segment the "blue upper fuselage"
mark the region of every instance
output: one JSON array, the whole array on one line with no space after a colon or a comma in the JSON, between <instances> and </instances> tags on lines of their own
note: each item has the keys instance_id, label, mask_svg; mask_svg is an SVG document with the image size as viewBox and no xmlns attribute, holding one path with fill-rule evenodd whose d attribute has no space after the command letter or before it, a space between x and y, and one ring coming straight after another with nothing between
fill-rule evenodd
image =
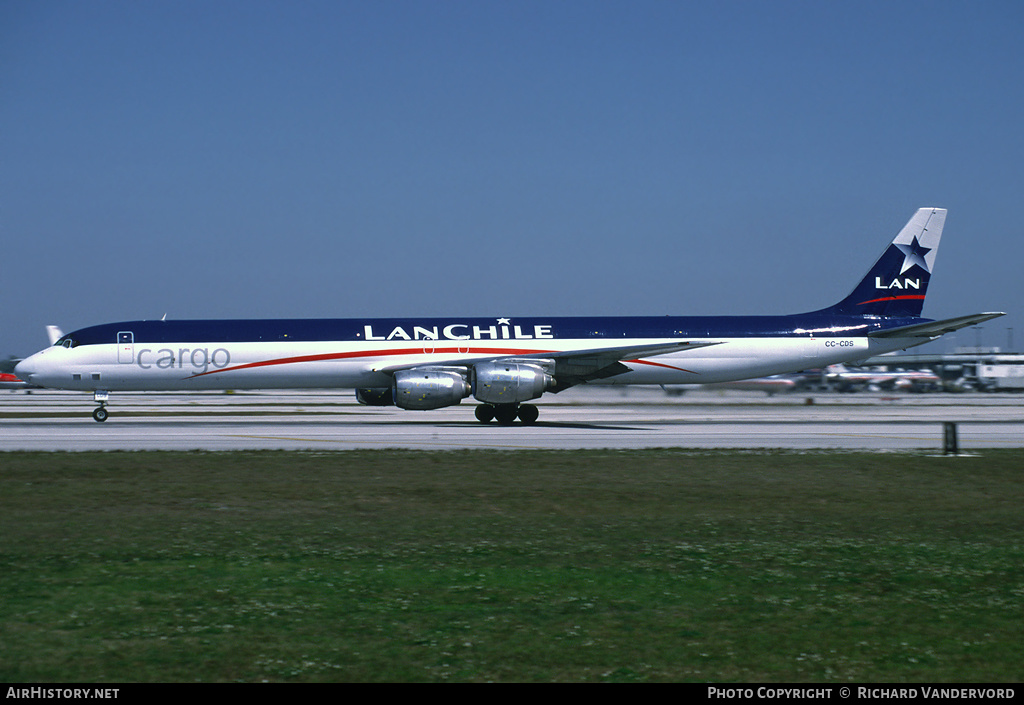
<instances>
[{"instance_id":1,"label":"blue upper fuselage","mask_svg":"<svg viewBox=\"0 0 1024 705\"><path fill-rule=\"evenodd\" d=\"M887 318L864 316L844 316L831 313L810 313L796 315L762 316L539 317L515 318L302 319L129 321L86 327L65 335L57 344L84 345L117 343L119 333L131 332L135 343L215 343L431 340L623 339L646 339L685 338L700 339L807 336L824 337L851 337L927 321L921 318Z\"/></svg>"}]
</instances>

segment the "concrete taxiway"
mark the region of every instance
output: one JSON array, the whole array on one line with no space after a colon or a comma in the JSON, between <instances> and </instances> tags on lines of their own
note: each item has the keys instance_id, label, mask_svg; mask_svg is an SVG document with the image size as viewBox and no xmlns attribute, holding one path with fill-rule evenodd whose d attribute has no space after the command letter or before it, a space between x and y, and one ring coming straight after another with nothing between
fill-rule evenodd
<instances>
[{"instance_id":1,"label":"concrete taxiway","mask_svg":"<svg viewBox=\"0 0 1024 705\"><path fill-rule=\"evenodd\" d=\"M768 397L760 393L695 391L673 398L656 388L585 388L546 396L538 403L541 418L534 426L481 424L474 419L472 403L426 412L359 406L349 392L302 392L159 394L114 394L107 423L93 422L91 395L41 390L0 393L0 451L173 450L232 450L255 449L332 450L388 448L425 449L570 449L593 448L631 449L652 447L906 450L929 449L942 452L944 422L956 422L960 449L1024 447L1024 397L1014 395L952 394L791 394Z\"/></svg>"}]
</instances>

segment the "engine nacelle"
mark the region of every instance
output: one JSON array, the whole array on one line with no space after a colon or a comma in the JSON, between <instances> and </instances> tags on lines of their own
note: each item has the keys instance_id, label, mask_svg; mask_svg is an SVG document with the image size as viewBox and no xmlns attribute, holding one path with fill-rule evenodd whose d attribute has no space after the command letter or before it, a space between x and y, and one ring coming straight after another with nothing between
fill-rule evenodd
<instances>
[{"instance_id":1,"label":"engine nacelle","mask_svg":"<svg viewBox=\"0 0 1024 705\"><path fill-rule=\"evenodd\" d=\"M394 401L399 408L413 410L429 410L457 404L470 394L470 387L462 372L442 369L421 368L395 372Z\"/></svg>"},{"instance_id":2,"label":"engine nacelle","mask_svg":"<svg viewBox=\"0 0 1024 705\"><path fill-rule=\"evenodd\" d=\"M391 406L395 404L393 389L390 387L385 388L368 388L356 389L356 400L361 404L371 406Z\"/></svg>"},{"instance_id":3,"label":"engine nacelle","mask_svg":"<svg viewBox=\"0 0 1024 705\"><path fill-rule=\"evenodd\" d=\"M493 404L503 404L523 402L540 397L546 390L554 386L554 379L541 365L512 361L483 362L475 365L475 383L474 396L480 401Z\"/></svg>"}]
</instances>

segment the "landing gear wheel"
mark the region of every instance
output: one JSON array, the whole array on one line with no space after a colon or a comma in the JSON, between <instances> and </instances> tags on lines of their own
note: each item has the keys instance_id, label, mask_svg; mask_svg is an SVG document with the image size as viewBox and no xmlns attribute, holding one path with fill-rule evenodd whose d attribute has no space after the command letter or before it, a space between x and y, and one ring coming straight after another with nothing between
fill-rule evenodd
<instances>
[{"instance_id":1,"label":"landing gear wheel","mask_svg":"<svg viewBox=\"0 0 1024 705\"><path fill-rule=\"evenodd\" d=\"M509 425L513 424L518 414L518 410L517 405L511 404L502 404L494 407L494 415L500 425Z\"/></svg>"},{"instance_id":2,"label":"landing gear wheel","mask_svg":"<svg viewBox=\"0 0 1024 705\"><path fill-rule=\"evenodd\" d=\"M95 421L100 422L106 421L108 417L108 411L102 406L95 409L92 415Z\"/></svg>"},{"instance_id":3,"label":"landing gear wheel","mask_svg":"<svg viewBox=\"0 0 1024 705\"><path fill-rule=\"evenodd\" d=\"M475 415L478 421L485 424L489 423L495 417L495 408L489 404L481 404L475 407Z\"/></svg>"},{"instance_id":4,"label":"landing gear wheel","mask_svg":"<svg viewBox=\"0 0 1024 705\"><path fill-rule=\"evenodd\" d=\"M529 404L521 404L518 409L518 417L524 425L530 425L536 422L539 415L539 410L535 405Z\"/></svg>"}]
</instances>

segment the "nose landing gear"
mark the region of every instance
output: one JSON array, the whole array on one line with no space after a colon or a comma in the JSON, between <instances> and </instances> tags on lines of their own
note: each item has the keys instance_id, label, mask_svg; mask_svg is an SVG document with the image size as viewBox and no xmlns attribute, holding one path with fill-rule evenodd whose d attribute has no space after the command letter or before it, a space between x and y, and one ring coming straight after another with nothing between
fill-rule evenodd
<instances>
[{"instance_id":1,"label":"nose landing gear","mask_svg":"<svg viewBox=\"0 0 1024 705\"><path fill-rule=\"evenodd\" d=\"M106 405L109 400L109 392L98 390L94 392L94 401L100 405L93 411L92 416L96 422L102 422L106 421L108 417L108 413L106 409Z\"/></svg>"}]
</instances>

